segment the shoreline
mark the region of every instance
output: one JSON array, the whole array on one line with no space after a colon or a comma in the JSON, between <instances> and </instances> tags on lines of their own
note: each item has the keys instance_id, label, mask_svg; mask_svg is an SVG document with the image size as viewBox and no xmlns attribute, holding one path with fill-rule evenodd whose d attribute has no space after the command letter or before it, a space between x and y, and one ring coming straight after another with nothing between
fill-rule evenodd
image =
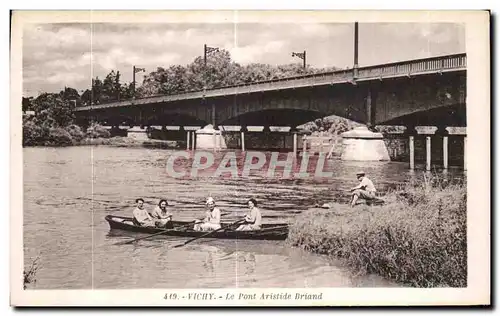
<instances>
[{"instance_id":1,"label":"shoreline","mask_svg":"<svg viewBox=\"0 0 500 316\"><path fill-rule=\"evenodd\" d=\"M92 138L86 138L80 141L76 141L72 144L64 144L54 145L56 144L46 145L42 144L36 145L27 145L23 146L24 148L35 147L60 148L68 147L87 146L97 146L99 145L117 147L143 147L166 148L177 149L181 147L178 141L158 140L154 139L142 140L135 139L127 137L115 136L116 137L102 138L104 137Z\"/></svg>"}]
</instances>

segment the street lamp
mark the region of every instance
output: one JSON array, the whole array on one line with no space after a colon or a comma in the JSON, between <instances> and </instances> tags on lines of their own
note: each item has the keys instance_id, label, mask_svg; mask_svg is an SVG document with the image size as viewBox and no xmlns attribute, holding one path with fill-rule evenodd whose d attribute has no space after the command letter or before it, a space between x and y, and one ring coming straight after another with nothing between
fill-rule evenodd
<instances>
[{"instance_id":1,"label":"street lamp","mask_svg":"<svg viewBox=\"0 0 500 316\"><path fill-rule=\"evenodd\" d=\"M302 53L292 52L292 57L297 57L303 60L303 67L305 70L306 66L306 53L305 49Z\"/></svg>"},{"instance_id":2,"label":"street lamp","mask_svg":"<svg viewBox=\"0 0 500 316\"><path fill-rule=\"evenodd\" d=\"M204 64L206 67L207 60L207 56L212 53L215 52L219 52L219 48L215 47L208 47L205 43L204 48Z\"/></svg>"},{"instance_id":3,"label":"street lamp","mask_svg":"<svg viewBox=\"0 0 500 316\"><path fill-rule=\"evenodd\" d=\"M132 97L135 98L136 85L135 74L139 72L145 72L145 68L139 68L134 65L133 68L133 92Z\"/></svg>"}]
</instances>

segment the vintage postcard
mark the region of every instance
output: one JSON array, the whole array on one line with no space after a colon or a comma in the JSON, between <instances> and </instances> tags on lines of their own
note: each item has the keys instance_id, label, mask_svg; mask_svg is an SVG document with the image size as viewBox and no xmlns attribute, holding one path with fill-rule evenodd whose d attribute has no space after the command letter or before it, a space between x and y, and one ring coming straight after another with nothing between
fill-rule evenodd
<instances>
[{"instance_id":1,"label":"vintage postcard","mask_svg":"<svg viewBox=\"0 0 500 316\"><path fill-rule=\"evenodd\" d=\"M10 304L14 306L240 306L490 305L490 16L488 11L13 11L11 23L11 202Z\"/></svg>"}]
</instances>

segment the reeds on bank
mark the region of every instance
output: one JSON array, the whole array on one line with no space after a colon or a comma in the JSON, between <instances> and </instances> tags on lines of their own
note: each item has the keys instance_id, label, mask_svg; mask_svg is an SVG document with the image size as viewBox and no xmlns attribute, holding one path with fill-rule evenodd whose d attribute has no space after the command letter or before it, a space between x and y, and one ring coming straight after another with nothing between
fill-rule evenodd
<instances>
[{"instance_id":1,"label":"reeds on bank","mask_svg":"<svg viewBox=\"0 0 500 316\"><path fill-rule=\"evenodd\" d=\"M425 178L420 181L413 181L389 193L384 197L386 204L382 206L370 206L362 205L351 208L347 205L334 204L330 210L314 209L302 214L291 226L289 240L292 244L313 252L330 255L341 259L356 272L374 273L403 284L416 287L467 287L467 223L466 219L467 191L465 182L451 184L445 179L437 177Z\"/></svg>"}]
</instances>

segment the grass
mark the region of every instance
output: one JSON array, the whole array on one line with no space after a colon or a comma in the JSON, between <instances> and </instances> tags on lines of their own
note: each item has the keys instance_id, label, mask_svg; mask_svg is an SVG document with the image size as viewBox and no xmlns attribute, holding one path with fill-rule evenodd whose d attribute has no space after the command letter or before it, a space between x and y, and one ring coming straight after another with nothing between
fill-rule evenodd
<instances>
[{"instance_id":1,"label":"grass","mask_svg":"<svg viewBox=\"0 0 500 316\"><path fill-rule=\"evenodd\" d=\"M388 279L407 285L417 287L467 287L467 261L466 210L467 192L465 183L452 183L443 178L425 176L423 180L413 181L388 193L385 197L386 205L369 207L365 205L352 208L346 205L334 204L330 210L315 209L302 214L290 227L289 242L293 245L314 252L340 258L357 273L376 273Z\"/></svg>"},{"instance_id":2,"label":"grass","mask_svg":"<svg viewBox=\"0 0 500 316\"><path fill-rule=\"evenodd\" d=\"M36 257L33 261L28 269L23 271L23 289L27 289L28 285L36 283L36 274L39 268L39 257Z\"/></svg>"}]
</instances>

